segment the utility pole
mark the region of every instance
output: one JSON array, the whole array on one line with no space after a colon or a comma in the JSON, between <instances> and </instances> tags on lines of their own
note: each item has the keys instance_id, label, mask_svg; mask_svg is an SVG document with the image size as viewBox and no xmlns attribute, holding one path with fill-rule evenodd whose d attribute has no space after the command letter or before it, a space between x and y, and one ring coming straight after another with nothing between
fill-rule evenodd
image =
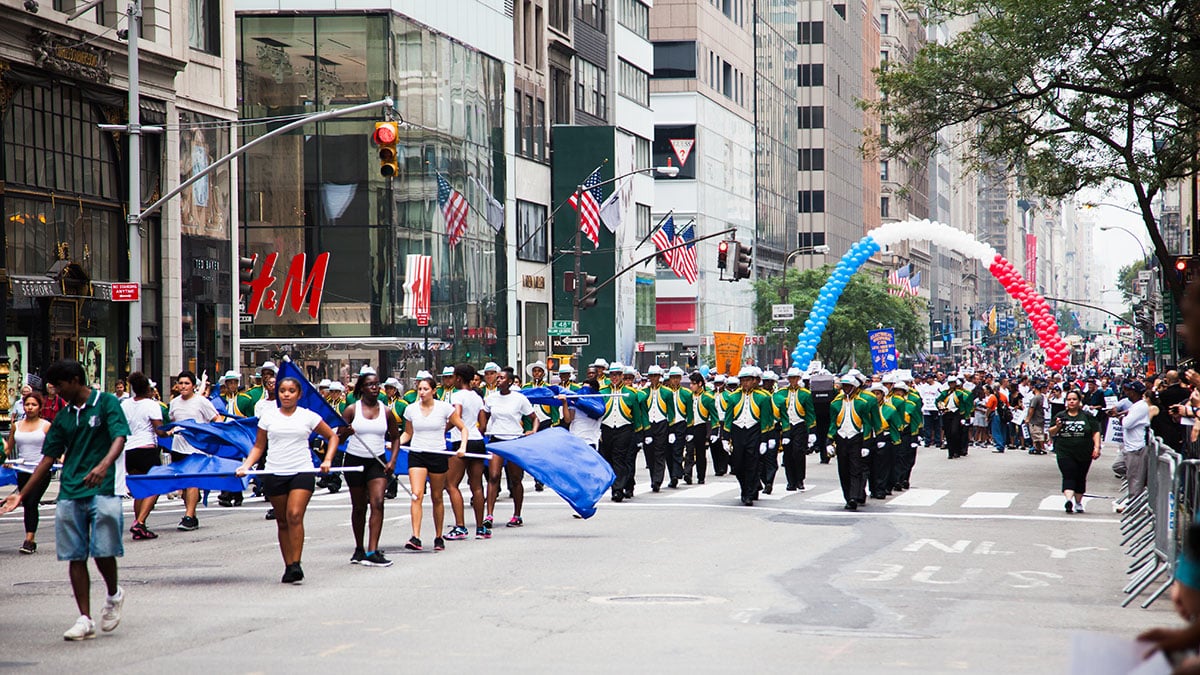
<instances>
[{"instance_id":1,"label":"utility pole","mask_svg":"<svg viewBox=\"0 0 1200 675\"><path fill-rule=\"evenodd\" d=\"M141 211L140 153L141 143L139 72L139 37L142 15L140 0L130 0L127 10L128 46L128 144L128 183L129 189L127 222L129 234L129 281L138 285L137 299L128 304L129 350L129 372L142 370L142 320L141 287L142 280Z\"/></svg>"}]
</instances>

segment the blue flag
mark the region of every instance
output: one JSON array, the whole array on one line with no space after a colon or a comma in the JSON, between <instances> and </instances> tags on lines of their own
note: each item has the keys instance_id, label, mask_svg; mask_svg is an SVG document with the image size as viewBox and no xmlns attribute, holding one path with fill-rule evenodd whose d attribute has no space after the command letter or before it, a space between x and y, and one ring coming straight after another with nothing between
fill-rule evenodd
<instances>
[{"instance_id":1,"label":"blue flag","mask_svg":"<svg viewBox=\"0 0 1200 675\"><path fill-rule=\"evenodd\" d=\"M188 420L162 425L164 430L175 428L181 429L177 434L185 438L191 447L202 453L237 460L247 457L256 439L258 418L251 417L222 422L204 423Z\"/></svg>"},{"instance_id":2,"label":"blue flag","mask_svg":"<svg viewBox=\"0 0 1200 675\"><path fill-rule=\"evenodd\" d=\"M229 414L225 401L222 397L218 389L209 399L218 413L224 416L228 416Z\"/></svg>"},{"instance_id":3,"label":"blue flag","mask_svg":"<svg viewBox=\"0 0 1200 675\"><path fill-rule=\"evenodd\" d=\"M294 378L300 382L301 388L301 393L298 405L318 414L330 428L335 428L346 424L341 416L319 393L304 376L298 367L289 360L285 359L280 365L277 375L277 383L287 377Z\"/></svg>"},{"instance_id":4,"label":"blue flag","mask_svg":"<svg viewBox=\"0 0 1200 675\"><path fill-rule=\"evenodd\" d=\"M589 518L596 512L595 505L606 493L615 479L612 469L597 451L578 437L558 427L534 434L507 441L491 442L486 445L489 451L521 467L536 479L553 489L583 518Z\"/></svg>"},{"instance_id":5,"label":"blue flag","mask_svg":"<svg viewBox=\"0 0 1200 675\"><path fill-rule=\"evenodd\" d=\"M605 412L605 399L601 396L589 396L587 395L599 393L592 390L590 386L583 386L574 393L580 397L568 399L570 405L593 419L598 419L602 418Z\"/></svg>"},{"instance_id":6,"label":"blue flag","mask_svg":"<svg viewBox=\"0 0 1200 675\"><path fill-rule=\"evenodd\" d=\"M0 467L0 486L15 485L18 483L17 477L17 473L14 469L5 467Z\"/></svg>"},{"instance_id":7,"label":"blue flag","mask_svg":"<svg viewBox=\"0 0 1200 675\"><path fill-rule=\"evenodd\" d=\"M136 499L142 499L155 495L159 495L186 488L197 488L213 491L222 491L241 492L247 488L246 479L237 477L234 472L242 465L240 461L196 452L181 461L151 468L149 473L144 475L130 475L126 477L126 484L130 494Z\"/></svg>"}]
</instances>

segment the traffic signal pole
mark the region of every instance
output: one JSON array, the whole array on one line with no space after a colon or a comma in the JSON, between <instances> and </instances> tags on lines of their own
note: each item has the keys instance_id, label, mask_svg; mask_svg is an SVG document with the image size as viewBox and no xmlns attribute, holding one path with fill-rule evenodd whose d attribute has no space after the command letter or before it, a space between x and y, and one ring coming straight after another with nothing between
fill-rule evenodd
<instances>
[{"instance_id":1,"label":"traffic signal pole","mask_svg":"<svg viewBox=\"0 0 1200 675\"><path fill-rule=\"evenodd\" d=\"M129 282L137 285L137 298L128 304L129 356L129 372L142 370L142 310L141 299L142 265L141 224L143 217L140 211L141 203L141 144L139 68L139 37L142 15L140 0L131 0L127 6L128 52L128 123L126 131L129 135L128 144L128 189L128 210L127 221L129 236Z\"/></svg>"},{"instance_id":2,"label":"traffic signal pole","mask_svg":"<svg viewBox=\"0 0 1200 675\"><path fill-rule=\"evenodd\" d=\"M629 271L663 253L688 246L702 241L736 232L736 228L731 228L700 237L691 241L678 244L659 250L628 265L603 282L597 285L589 291L584 299L595 295L601 290ZM579 284L577 279L576 284L576 292L578 293ZM576 316L578 316L578 303L576 304Z\"/></svg>"}]
</instances>

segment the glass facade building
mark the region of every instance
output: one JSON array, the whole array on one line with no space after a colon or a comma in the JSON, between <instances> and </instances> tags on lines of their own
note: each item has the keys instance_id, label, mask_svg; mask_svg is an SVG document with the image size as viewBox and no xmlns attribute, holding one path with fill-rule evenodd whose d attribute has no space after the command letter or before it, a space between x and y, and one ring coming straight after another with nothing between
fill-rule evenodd
<instances>
[{"instance_id":1,"label":"glass facade building","mask_svg":"<svg viewBox=\"0 0 1200 675\"><path fill-rule=\"evenodd\" d=\"M237 18L240 114L243 121L264 120L243 128L241 142L249 142L291 116L352 106L392 96L400 119L399 176L383 179L371 134L382 114L371 112L318 123L263 142L244 155L239 171L240 255L278 255L274 275L282 279L295 255L304 254L308 271L320 254L329 253L320 305L259 311L241 330L244 365L288 353L295 361L308 363L312 376L332 377L354 372L365 362L385 373L411 377L417 369L461 361L505 360L504 238L487 224L488 196L505 203L504 109L505 80L502 62L398 15L379 13L354 15L310 14L289 16L242 14ZM407 255L432 256L432 311L428 329L402 314ZM452 247L438 199L439 176L467 198L467 233Z\"/></svg>"}]
</instances>

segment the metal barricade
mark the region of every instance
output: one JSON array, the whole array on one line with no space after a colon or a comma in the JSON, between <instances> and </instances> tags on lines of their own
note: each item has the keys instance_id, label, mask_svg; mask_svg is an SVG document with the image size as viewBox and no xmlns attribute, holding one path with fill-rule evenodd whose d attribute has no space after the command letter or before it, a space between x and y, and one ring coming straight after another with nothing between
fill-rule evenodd
<instances>
[{"instance_id":1,"label":"metal barricade","mask_svg":"<svg viewBox=\"0 0 1200 675\"><path fill-rule=\"evenodd\" d=\"M1140 606L1146 609L1172 585L1176 558L1182 545L1182 532L1200 504L1200 460L1182 460L1181 456L1156 437L1151 437L1147 446L1147 488L1141 494L1125 498L1125 508L1121 519L1122 545L1127 547L1127 554L1134 558L1126 572L1132 577L1123 590L1127 595L1121 606L1127 606L1144 591L1165 575L1165 580Z\"/></svg>"}]
</instances>

